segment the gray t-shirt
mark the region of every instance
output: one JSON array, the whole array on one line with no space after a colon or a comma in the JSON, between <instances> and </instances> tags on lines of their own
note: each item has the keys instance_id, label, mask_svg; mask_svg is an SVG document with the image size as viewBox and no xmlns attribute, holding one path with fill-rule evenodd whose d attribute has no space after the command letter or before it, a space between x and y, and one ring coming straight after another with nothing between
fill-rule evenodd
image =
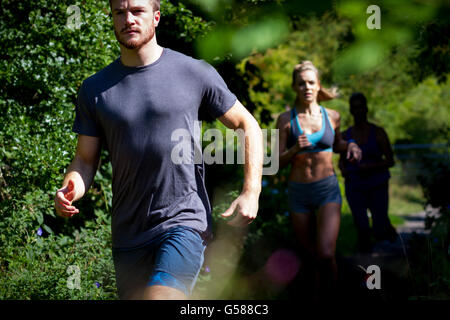
<instances>
[{"instance_id":1,"label":"gray t-shirt","mask_svg":"<svg viewBox=\"0 0 450 320\"><path fill-rule=\"evenodd\" d=\"M197 60L165 47L161 57L150 65L139 67L127 67L122 64L120 58L84 81L79 91L76 107L76 116L72 131L79 134L100 137L109 152L113 170L112 186L113 192L112 217L112 234L113 248L130 248L139 246L172 227L183 225L199 231L206 240L211 236L210 219L211 209L204 182L204 166L202 161L192 161L181 164L174 163L171 158L172 149L181 141L171 141L172 133L177 129L187 130L195 144L195 121L199 121L199 111L204 108L214 117L220 117L236 103L236 96L230 92L222 78L213 67L201 60Z\"/></svg>"}]
</instances>

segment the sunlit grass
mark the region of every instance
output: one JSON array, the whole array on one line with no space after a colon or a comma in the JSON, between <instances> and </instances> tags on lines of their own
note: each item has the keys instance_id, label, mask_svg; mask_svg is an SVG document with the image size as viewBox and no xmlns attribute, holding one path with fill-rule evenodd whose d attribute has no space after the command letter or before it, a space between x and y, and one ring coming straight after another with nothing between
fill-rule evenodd
<instances>
[{"instance_id":1,"label":"sunlit grass","mask_svg":"<svg viewBox=\"0 0 450 320\"><path fill-rule=\"evenodd\" d=\"M424 210L425 199L423 195L422 190L419 184L406 184L401 182L399 178L394 176L391 180L389 193L390 197L390 204L389 209L390 215L397 216L408 215L413 213L417 213Z\"/></svg>"}]
</instances>

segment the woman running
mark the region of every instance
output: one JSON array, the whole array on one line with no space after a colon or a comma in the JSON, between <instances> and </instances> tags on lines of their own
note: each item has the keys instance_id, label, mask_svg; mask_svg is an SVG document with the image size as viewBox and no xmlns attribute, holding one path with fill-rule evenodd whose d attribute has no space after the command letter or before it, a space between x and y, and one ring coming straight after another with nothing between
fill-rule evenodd
<instances>
[{"instance_id":1,"label":"woman running","mask_svg":"<svg viewBox=\"0 0 450 320\"><path fill-rule=\"evenodd\" d=\"M321 87L318 69L309 61L304 61L294 67L293 75L292 88L297 95L292 109L280 115L277 122L280 136L279 146L280 162L280 167L292 164L289 176L289 203L291 219L296 236L300 246L303 265L302 272L304 277L313 281L313 291L310 298L326 298L333 294L336 287L337 271L335 256L336 242L340 224L341 195L332 160L332 152L346 152L346 156L349 161L356 162L361 159L361 151L355 142L343 140L339 131L340 123L340 114L336 111L319 106L319 102L335 98L336 94Z\"/></svg>"}]
</instances>

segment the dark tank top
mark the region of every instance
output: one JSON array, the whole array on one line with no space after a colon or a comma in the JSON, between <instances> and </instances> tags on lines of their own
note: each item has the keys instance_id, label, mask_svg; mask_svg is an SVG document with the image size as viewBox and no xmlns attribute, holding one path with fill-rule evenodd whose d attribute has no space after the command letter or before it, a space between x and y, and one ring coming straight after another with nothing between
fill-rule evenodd
<instances>
[{"instance_id":1,"label":"dark tank top","mask_svg":"<svg viewBox=\"0 0 450 320\"><path fill-rule=\"evenodd\" d=\"M359 187L364 188L373 187L385 182L391 177L388 169L384 170L380 170L363 174L358 170L357 164L353 164L347 161L344 163L348 173L348 176L346 182L359 185ZM367 164L381 162L383 159L383 154L377 142L376 137L375 126L371 124L369 131L369 136L366 142L359 146L362 152L362 158L359 164ZM344 136L347 141L350 139L354 139L353 132L353 127L349 127L344 133Z\"/></svg>"}]
</instances>

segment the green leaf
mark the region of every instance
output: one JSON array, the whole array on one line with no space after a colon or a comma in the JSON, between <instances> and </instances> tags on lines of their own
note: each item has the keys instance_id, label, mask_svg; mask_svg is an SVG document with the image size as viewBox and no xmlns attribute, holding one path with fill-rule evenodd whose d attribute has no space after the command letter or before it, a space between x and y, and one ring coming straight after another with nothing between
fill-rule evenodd
<instances>
[{"instance_id":1,"label":"green leaf","mask_svg":"<svg viewBox=\"0 0 450 320\"><path fill-rule=\"evenodd\" d=\"M36 211L36 216L38 224L41 225L42 225L44 221L43 216L43 215L39 210L37 213Z\"/></svg>"},{"instance_id":2,"label":"green leaf","mask_svg":"<svg viewBox=\"0 0 450 320\"><path fill-rule=\"evenodd\" d=\"M50 234L54 234L53 233L52 229L48 226L44 224L43 226L42 226L45 231Z\"/></svg>"}]
</instances>

